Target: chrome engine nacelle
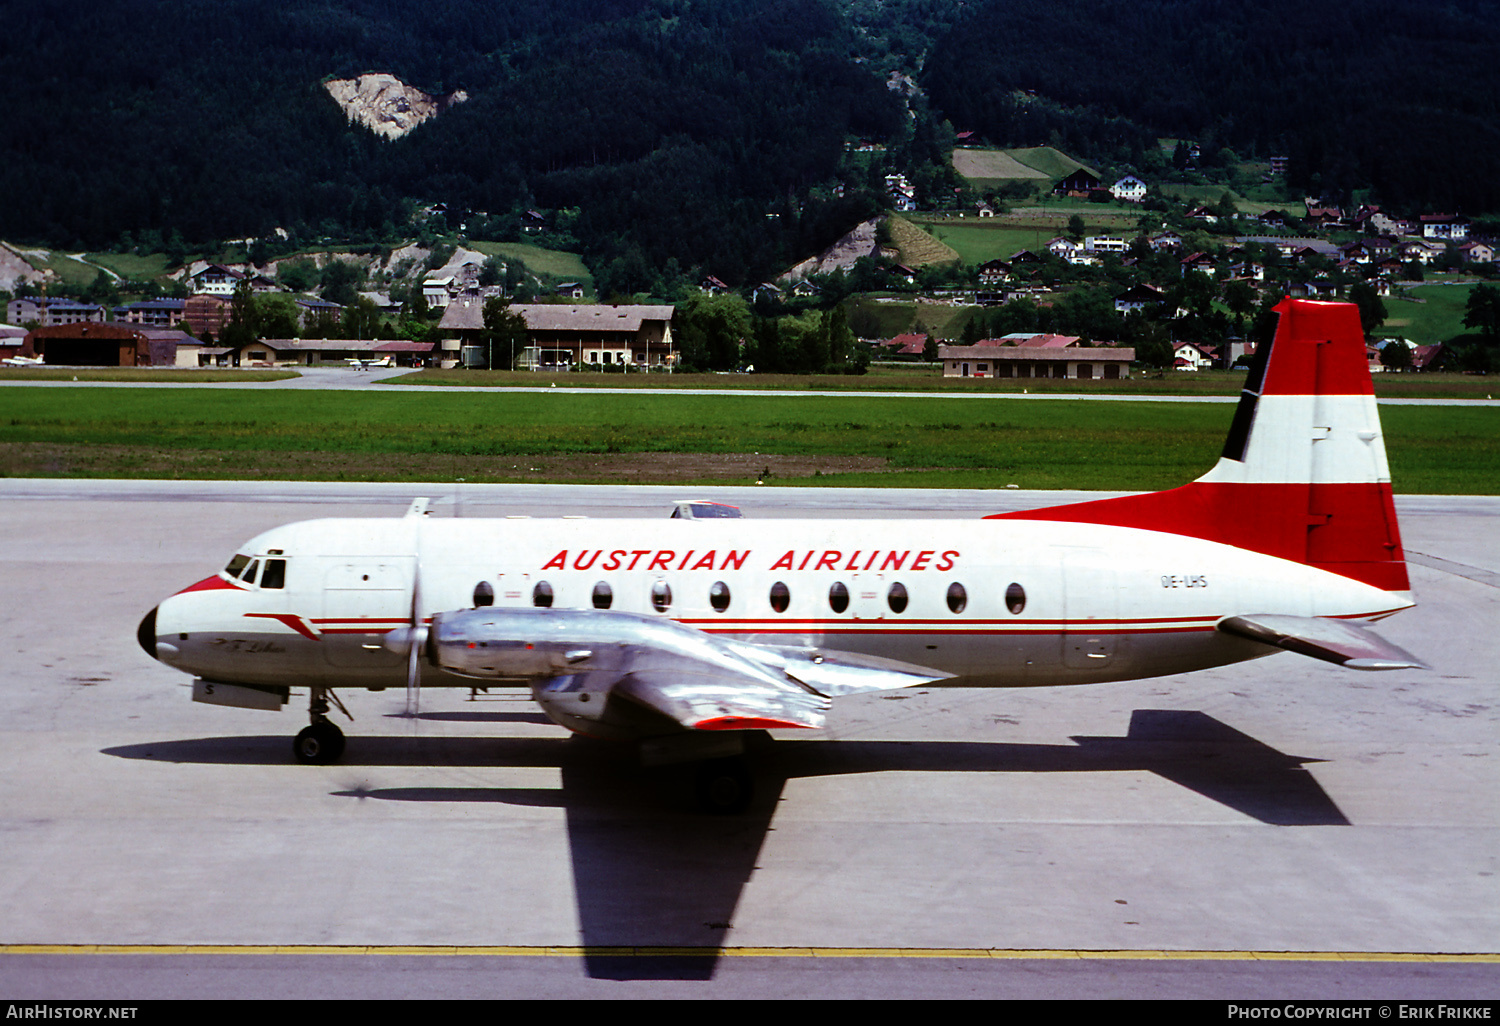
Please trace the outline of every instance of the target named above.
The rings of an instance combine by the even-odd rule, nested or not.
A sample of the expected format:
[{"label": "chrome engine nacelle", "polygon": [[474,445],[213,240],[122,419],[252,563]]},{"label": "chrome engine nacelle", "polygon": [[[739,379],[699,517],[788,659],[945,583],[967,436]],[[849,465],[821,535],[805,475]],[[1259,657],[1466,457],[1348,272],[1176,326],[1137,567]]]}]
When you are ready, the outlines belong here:
[{"label": "chrome engine nacelle", "polygon": [[545,678],[598,667],[598,649],[630,640],[630,616],[625,623],[611,623],[622,614],[602,615],[598,612],[542,609],[500,609],[487,608],[434,614],[426,639],[426,656],[432,664],[459,676],[483,679],[524,679]]}]

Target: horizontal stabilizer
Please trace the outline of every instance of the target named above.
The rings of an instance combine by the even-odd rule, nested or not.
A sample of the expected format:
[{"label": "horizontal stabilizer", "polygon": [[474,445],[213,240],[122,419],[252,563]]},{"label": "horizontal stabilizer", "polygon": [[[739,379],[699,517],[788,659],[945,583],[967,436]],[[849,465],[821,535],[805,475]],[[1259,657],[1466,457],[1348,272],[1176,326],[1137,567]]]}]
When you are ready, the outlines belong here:
[{"label": "horizontal stabilizer", "polygon": [[1431,669],[1426,663],[1371,631],[1346,621],[1276,614],[1255,614],[1246,616],[1230,616],[1217,622],[1216,630],[1356,669],[1377,670],[1416,668]]}]

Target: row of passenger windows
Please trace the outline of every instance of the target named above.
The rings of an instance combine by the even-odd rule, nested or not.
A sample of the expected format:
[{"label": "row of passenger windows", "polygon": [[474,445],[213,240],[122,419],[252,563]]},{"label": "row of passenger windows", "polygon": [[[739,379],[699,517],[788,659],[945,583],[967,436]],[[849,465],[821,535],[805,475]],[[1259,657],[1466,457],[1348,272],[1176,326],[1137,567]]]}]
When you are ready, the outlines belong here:
[{"label": "row of passenger windows", "polygon": [[[666,612],[672,605],[672,590],[667,582],[659,580],[652,584],[650,594],[651,605],[657,612]],[[828,589],[828,605],[833,612],[841,614],[849,608],[850,592],[844,582],[835,582]],[[722,613],[728,610],[731,600],[731,590],[725,582],[717,581],[709,588],[709,604],[717,612]],[[909,603],[908,591],[901,582],[891,583],[886,595],[887,606],[894,613],[899,614],[905,611]],[[787,584],[778,581],[771,586],[768,597],[770,606],[776,613],[783,613],[790,607],[791,594]],[[961,583],[953,582],[947,587],[946,605],[953,614],[963,613],[967,605],[967,591]],[[1005,592],[1006,606],[1013,615],[1019,615],[1025,609],[1026,599],[1024,588],[1018,583],[1010,583]],[[548,608],[554,604],[555,593],[551,583],[542,580],[533,587],[532,601],[534,606]],[[593,608],[604,610],[611,608],[614,596],[610,583],[599,581],[592,590]],[[476,608],[493,605],[495,596],[493,587],[487,580],[476,584],[472,601]]]}]

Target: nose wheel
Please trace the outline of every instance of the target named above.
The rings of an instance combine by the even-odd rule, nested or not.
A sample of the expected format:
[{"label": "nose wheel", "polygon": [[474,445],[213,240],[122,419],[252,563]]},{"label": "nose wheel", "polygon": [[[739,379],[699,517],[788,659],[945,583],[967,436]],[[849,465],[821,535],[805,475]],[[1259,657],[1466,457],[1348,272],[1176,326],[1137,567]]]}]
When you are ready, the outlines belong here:
[{"label": "nose wheel", "polygon": [[294,759],[301,764],[324,765],[336,762],[345,751],[345,734],[326,717],[329,707],[328,698],[332,697],[342,711],[343,706],[329,690],[324,688],[312,688],[311,693],[309,713],[312,722],[297,735],[293,743]]},{"label": "nose wheel", "polygon": [[324,765],[336,762],[343,753],[345,746],[345,737],[342,731],[331,722],[323,721],[309,725],[296,736],[293,743],[294,756],[297,762],[304,764]]}]

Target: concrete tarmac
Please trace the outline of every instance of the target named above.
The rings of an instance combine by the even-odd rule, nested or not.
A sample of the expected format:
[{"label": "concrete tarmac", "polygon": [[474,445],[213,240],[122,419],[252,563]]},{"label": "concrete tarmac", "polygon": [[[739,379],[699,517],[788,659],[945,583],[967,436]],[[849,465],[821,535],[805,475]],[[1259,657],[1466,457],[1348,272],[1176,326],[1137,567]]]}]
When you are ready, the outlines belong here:
[{"label": "concrete tarmac", "polygon": [[1377,628],[1433,665],[1432,672],[1356,673],[1290,654],[1195,674],[1089,687],[991,691],[926,689],[842,699],[818,737],[782,735],[755,753],[758,799],[746,816],[721,819],[694,814],[681,771],[639,768],[611,747],[573,738],[544,719],[521,691],[426,691],[418,723],[399,717],[401,694],[349,693],[348,752],[335,767],[293,765],[289,740],[307,720],[298,697],[280,714],[192,704],[186,677],[145,657],[133,631],[156,601],[219,568],[242,540],[279,523],[322,516],[400,515],[413,495],[433,496],[437,515],[667,515],[671,498],[720,497],[754,516],[970,516],[1079,498],[1058,493],[305,484],[0,481],[8,528],[0,542],[0,581],[12,607],[0,631],[7,671],[0,707],[0,995],[13,998],[220,996],[892,996],[1495,997],[1500,991],[1500,734],[1494,685],[1500,660],[1500,499],[1404,497],[1397,504],[1419,605]]}]

